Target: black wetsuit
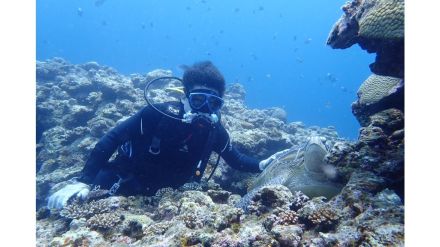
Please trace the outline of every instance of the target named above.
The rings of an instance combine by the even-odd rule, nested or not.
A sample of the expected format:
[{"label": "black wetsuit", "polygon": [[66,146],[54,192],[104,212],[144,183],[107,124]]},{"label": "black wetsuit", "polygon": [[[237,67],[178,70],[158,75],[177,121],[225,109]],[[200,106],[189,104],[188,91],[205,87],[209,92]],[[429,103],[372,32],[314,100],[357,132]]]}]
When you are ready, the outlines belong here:
[{"label": "black wetsuit", "polygon": [[[207,125],[190,124],[167,117],[155,110],[151,106],[147,106],[109,131],[96,145],[82,172],[81,181],[88,184],[100,185],[101,188],[108,189],[120,178],[127,181],[122,182],[118,193],[127,195],[136,194],[150,195],[155,193],[157,189],[170,186],[175,188],[187,182],[199,181],[204,172],[202,168],[200,176],[196,176],[197,165],[203,157],[203,153],[215,151],[233,168],[244,171],[259,172],[258,160],[252,158],[239,153],[230,143],[229,136],[227,132],[221,124],[217,123],[214,130]],[[180,117],[184,114],[182,105],[169,104],[165,103],[156,106],[171,115],[169,111],[177,108],[176,116]],[[209,132],[212,131],[212,150],[205,151]],[[119,150],[116,158],[109,163],[109,159],[116,150]],[[159,154],[150,153],[150,148],[154,151],[160,150]]]}]

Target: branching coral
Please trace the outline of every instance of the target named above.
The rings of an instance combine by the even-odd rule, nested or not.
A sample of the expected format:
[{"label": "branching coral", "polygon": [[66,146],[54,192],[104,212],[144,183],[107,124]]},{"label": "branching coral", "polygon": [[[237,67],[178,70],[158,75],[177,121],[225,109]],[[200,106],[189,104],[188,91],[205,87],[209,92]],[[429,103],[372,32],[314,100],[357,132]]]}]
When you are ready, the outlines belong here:
[{"label": "branching coral", "polygon": [[291,209],[296,210],[300,209],[310,198],[302,192],[300,191],[295,191],[293,194],[293,200],[291,205]]},{"label": "branching coral", "polygon": [[89,219],[87,221],[87,226],[92,229],[103,230],[107,230],[115,226],[121,222],[122,220],[121,215],[113,213],[105,213],[101,214],[98,214],[93,216]]},{"label": "branching coral", "polygon": [[328,229],[335,225],[338,222],[339,218],[338,214],[334,211],[330,209],[326,208],[320,208],[312,213],[312,214],[308,216],[308,220],[314,225],[316,225],[319,229],[323,230]]},{"label": "branching coral", "polygon": [[147,236],[160,235],[164,234],[172,225],[173,223],[170,221],[166,221],[155,224],[153,224],[146,228],[143,233]]},{"label": "branching coral", "polygon": [[288,210],[290,211],[283,211],[279,213],[274,223],[274,225],[292,225],[297,223],[298,221],[298,214],[294,211]]},{"label": "branching coral", "polygon": [[334,229],[339,222],[339,211],[333,208],[331,204],[324,202],[324,197],[316,197],[306,203],[298,212],[299,218],[301,223],[304,223],[307,228],[314,228],[318,231],[325,232]]},{"label": "branching coral", "polygon": [[155,193],[155,197],[156,197],[160,198],[165,196],[166,195],[172,194],[174,192],[173,188],[169,187],[164,187],[166,188],[162,188],[156,191],[158,192]]},{"label": "branching coral", "polygon": [[179,187],[179,191],[188,191],[193,190],[202,191],[202,185],[201,187],[200,183],[194,182],[190,182],[192,183],[186,183]]},{"label": "branching coral", "polygon": [[89,218],[94,215],[104,213],[110,212],[112,209],[112,205],[110,201],[105,199],[104,199],[96,201],[92,201],[88,203],[81,203],[77,201],[75,201],[71,204],[70,204],[63,208],[63,209],[60,213],[60,215],[66,218],[73,219],[85,218]]},{"label": "branching coral", "polygon": [[265,220],[263,223],[264,227],[269,231],[274,227],[278,225],[293,225],[298,223],[299,219],[299,214],[294,211],[290,210],[286,210],[279,208],[278,208],[273,211],[273,214],[269,215]]},{"label": "branching coral", "polygon": [[268,185],[270,186],[265,186],[261,188],[253,194],[249,204],[246,209],[250,212],[259,215],[277,207],[288,209],[292,199],[292,194],[288,188],[282,185]]},{"label": "branching coral", "polygon": [[199,217],[196,215],[186,213],[188,214],[184,214],[179,217],[185,224],[187,228],[193,229],[202,228],[204,225],[203,220]]}]

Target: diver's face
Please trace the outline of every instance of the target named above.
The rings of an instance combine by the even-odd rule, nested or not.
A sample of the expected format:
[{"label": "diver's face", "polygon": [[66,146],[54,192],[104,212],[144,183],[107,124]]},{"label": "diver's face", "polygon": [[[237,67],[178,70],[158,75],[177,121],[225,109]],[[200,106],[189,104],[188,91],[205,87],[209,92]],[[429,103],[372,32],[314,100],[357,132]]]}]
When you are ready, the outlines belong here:
[{"label": "diver's face", "polygon": [[219,96],[219,92],[216,89],[204,86],[195,86],[190,90],[188,98],[190,105],[193,110],[205,113],[214,113],[220,110],[223,104],[223,99]]}]

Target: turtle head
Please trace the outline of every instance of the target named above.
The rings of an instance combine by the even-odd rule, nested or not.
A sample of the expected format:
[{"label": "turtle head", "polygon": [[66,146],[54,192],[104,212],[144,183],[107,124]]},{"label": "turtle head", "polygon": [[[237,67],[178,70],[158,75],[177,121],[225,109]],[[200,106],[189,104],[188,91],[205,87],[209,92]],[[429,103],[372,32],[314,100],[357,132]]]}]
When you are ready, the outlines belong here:
[{"label": "turtle head", "polygon": [[336,177],[336,169],[332,166],[328,164],[323,160],[328,153],[328,147],[324,144],[325,138],[317,135],[312,135],[309,139],[304,149],[304,164],[307,171],[318,173],[322,173],[328,178],[332,179]]}]

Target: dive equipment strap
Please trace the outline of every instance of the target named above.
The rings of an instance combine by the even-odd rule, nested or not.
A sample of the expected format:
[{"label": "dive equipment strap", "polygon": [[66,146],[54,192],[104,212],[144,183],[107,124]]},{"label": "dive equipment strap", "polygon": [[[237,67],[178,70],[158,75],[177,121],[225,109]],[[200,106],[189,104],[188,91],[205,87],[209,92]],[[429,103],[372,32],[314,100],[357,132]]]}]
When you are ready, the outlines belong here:
[{"label": "dive equipment strap", "polygon": [[213,175],[220,161],[220,159],[221,155],[219,154],[218,153],[218,157],[214,167],[212,170],[212,171],[206,182],[208,182],[211,178]]},{"label": "dive equipment strap", "polygon": [[202,154],[201,158],[197,164],[197,166],[195,172],[195,180],[199,182],[206,168],[210,155],[211,154],[217,128],[214,124],[209,131],[209,132],[206,144]]},{"label": "dive equipment strap", "polygon": [[155,129],[155,134],[152,138],[150,146],[148,152],[154,155],[156,155],[160,154],[160,147],[161,141],[169,127],[169,123],[165,117],[161,117],[161,118]]}]

